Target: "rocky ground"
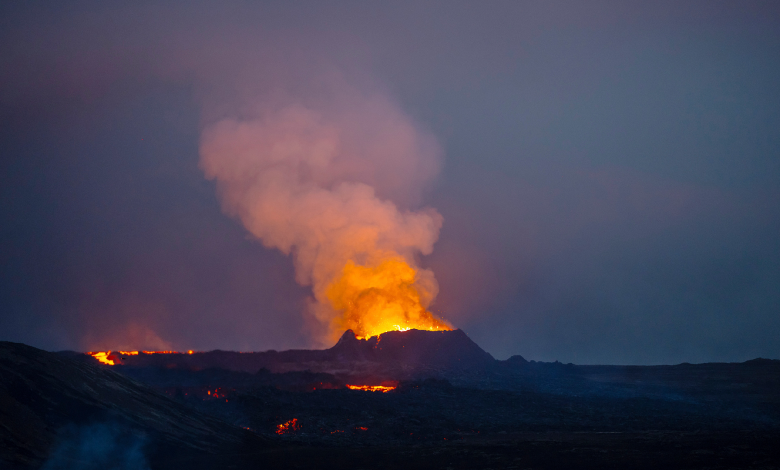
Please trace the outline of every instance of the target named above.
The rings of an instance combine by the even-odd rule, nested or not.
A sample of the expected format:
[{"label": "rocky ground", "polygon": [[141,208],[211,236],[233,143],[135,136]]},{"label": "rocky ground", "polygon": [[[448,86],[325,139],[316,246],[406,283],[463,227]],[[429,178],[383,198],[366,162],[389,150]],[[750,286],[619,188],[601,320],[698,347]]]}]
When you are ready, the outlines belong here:
[{"label": "rocky ground", "polygon": [[[197,386],[158,388],[177,401],[269,438],[278,445],[262,454],[269,468],[418,468],[780,468],[780,409],[778,405],[778,361],[754,361],[737,365],[731,364],[645,368],[589,367],[528,363],[519,378],[493,377],[492,381],[507,387],[502,390],[457,386],[441,379],[401,382],[393,392],[368,392],[339,388],[315,389],[322,381],[303,386],[307,379],[319,379],[330,385],[339,382],[334,377],[320,374],[273,374],[261,370],[256,379],[264,384],[250,387],[247,375],[233,382],[237,388],[221,388],[216,398]],[[278,435],[278,425],[294,420],[296,427]],[[214,377],[215,372],[200,371],[200,377]]]},{"label": "rocky ground", "polygon": [[444,381],[428,380],[421,382],[401,384],[397,390],[388,393],[347,390],[319,390],[311,392],[291,392],[268,387],[247,392],[227,393],[227,401],[179,395],[177,399],[273,439],[279,424],[295,419],[298,427],[275,438],[285,447],[268,452],[296,468],[416,468],[780,468],[780,431],[774,415],[693,400],[629,397],[569,396],[530,391],[483,390],[454,387]]},{"label": "rocky ground", "polygon": [[305,446],[270,449],[262,454],[264,468],[371,469],[436,469],[446,470],[477,469],[701,469],[779,469],[778,434],[771,434],[734,432],[726,433],[648,431],[624,433],[566,433],[554,432],[532,433],[510,433],[492,436],[466,438],[462,441],[386,447],[341,447]]}]

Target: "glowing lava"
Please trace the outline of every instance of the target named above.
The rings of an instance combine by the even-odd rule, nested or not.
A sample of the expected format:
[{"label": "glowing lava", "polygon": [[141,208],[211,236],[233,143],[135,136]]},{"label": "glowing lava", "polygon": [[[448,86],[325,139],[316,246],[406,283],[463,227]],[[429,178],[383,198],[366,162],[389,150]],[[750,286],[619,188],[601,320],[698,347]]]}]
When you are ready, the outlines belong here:
[{"label": "glowing lava", "polygon": [[89,352],[87,353],[96,359],[100,362],[109,365],[114,365],[114,360],[109,358],[111,351],[108,351],[104,352]]},{"label": "glowing lava", "polygon": [[[141,354],[184,354],[174,351],[116,351],[113,355],[111,350],[107,351],[97,351],[87,352],[87,354],[93,357],[103,364],[111,365],[115,365],[115,361],[120,360],[120,355],[129,356],[133,356]],[[194,354],[191,350],[186,353],[189,354]]]},{"label": "glowing lava", "polygon": [[343,269],[341,277],[330,284],[326,292],[326,296],[335,310],[341,312],[334,325],[338,331],[353,330],[359,339],[368,338],[389,331],[405,331],[411,329],[438,331],[453,329],[450,325],[427,310],[427,306],[437,293],[436,281],[419,275],[418,271],[400,257],[392,257],[375,266],[361,266],[349,261]]},{"label": "glowing lava", "polygon": [[356,390],[376,392],[381,390],[382,394],[397,388],[394,386],[383,386],[355,385],[346,385],[349,389]]},{"label": "glowing lava", "polygon": [[300,429],[300,425],[298,424],[298,420],[294,418],[294,419],[288,421],[284,423],[277,425],[277,429],[275,432],[280,435],[292,433]]}]

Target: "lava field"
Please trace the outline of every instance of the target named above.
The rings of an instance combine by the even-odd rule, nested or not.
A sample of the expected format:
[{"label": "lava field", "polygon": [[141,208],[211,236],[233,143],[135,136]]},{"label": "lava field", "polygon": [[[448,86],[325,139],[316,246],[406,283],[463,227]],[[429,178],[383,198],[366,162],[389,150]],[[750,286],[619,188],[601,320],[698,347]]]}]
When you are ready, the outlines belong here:
[{"label": "lava field", "polygon": [[[518,356],[505,361],[494,360],[461,332],[390,332],[376,341],[358,340],[348,331],[333,348],[319,351],[296,351],[241,354],[228,352],[141,355],[117,358],[116,365],[102,364],[87,354],[69,352],[51,353],[20,344],[3,343],[0,349],[1,459],[10,469],[68,468],[68,451],[84,445],[73,438],[97,430],[117,456],[128,456],[128,446],[138,450],[138,468],[429,468],[452,469],[489,468],[780,468],[780,361],[758,359],[736,364],[683,364],[672,366],[581,366],[570,364],[530,362]],[[137,468],[109,460],[105,467]]]}]

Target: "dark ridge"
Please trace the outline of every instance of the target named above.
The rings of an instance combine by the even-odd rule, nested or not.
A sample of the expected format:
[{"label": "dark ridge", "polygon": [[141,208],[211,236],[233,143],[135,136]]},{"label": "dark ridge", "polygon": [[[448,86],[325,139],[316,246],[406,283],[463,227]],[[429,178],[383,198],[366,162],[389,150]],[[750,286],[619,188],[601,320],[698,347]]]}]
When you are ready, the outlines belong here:
[{"label": "dark ridge", "polygon": [[416,330],[388,332],[368,339],[358,339],[352,331],[348,329],[331,349],[319,350],[297,350],[245,353],[218,351],[188,354],[141,354],[133,356],[116,356],[115,362],[119,365],[137,368],[154,367],[171,369],[202,370],[216,368],[239,372],[255,373],[264,368],[275,373],[309,370],[313,372],[337,375],[364,376],[402,380],[419,378],[430,375],[432,370],[442,372],[472,369],[484,369],[496,362],[492,356],[483,350],[461,330],[445,331],[428,331]]},{"label": "dark ridge", "polygon": [[759,358],[755,358],[755,359],[745,361],[744,364],[765,365],[780,365],[780,360],[774,359]]},{"label": "dark ridge", "polygon": [[18,343],[0,342],[0,460],[16,467],[37,467],[47,459],[62,430],[98,425],[121,429],[120,436],[134,435],[144,442],[151,456],[198,452],[215,454],[250,443],[264,445],[259,437],[175,402],[148,387],[108,368],[101,367],[91,361],[69,359],[66,355],[51,353]]},{"label": "dark ridge", "polygon": [[505,361],[506,363],[516,365],[523,365],[528,364],[528,361],[520,355],[513,355]]},{"label": "dark ridge", "polygon": [[394,363],[401,362],[407,365],[423,365],[435,367],[459,368],[466,367],[483,366],[494,361],[493,357],[483,350],[460,329],[451,331],[427,331],[421,330],[393,331],[363,340],[357,339],[351,329],[344,333],[336,345],[327,351],[339,358],[353,361],[364,360],[381,363]]}]

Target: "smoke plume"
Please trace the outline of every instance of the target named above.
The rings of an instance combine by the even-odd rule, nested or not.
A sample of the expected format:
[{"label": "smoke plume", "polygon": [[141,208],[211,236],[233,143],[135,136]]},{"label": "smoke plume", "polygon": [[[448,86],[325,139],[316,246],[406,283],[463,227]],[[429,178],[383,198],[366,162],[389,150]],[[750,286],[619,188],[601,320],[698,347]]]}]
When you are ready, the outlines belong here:
[{"label": "smoke plume", "polygon": [[317,334],[321,340],[331,340],[349,327],[362,337],[396,328],[449,329],[449,325],[426,310],[439,291],[433,272],[418,266],[417,256],[431,254],[444,219],[434,208],[411,209],[412,205],[426,184],[438,173],[442,150],[433,136],[419,129],[390,99],[380,93],[368,96],[355,93],[340,97],[337,104],[313,106],[296,103],[262,109],[250,118],[227,118],[205,127],[200,143],[201,166],[207,178],[215,180],[224,211],[237,219],[266,246],[293,256],[298,284],[311,285],[314,299],[310,309],[319,326]]},{"label": "smoke plume", "polygon": [[112,423],[97,423],[88,425],[78,426],[72,424],[64,426],[59,433],[60,438],[47,461],[42,465],[42,470],[150,470],[144,452],[145,438],[118,424]]}]

